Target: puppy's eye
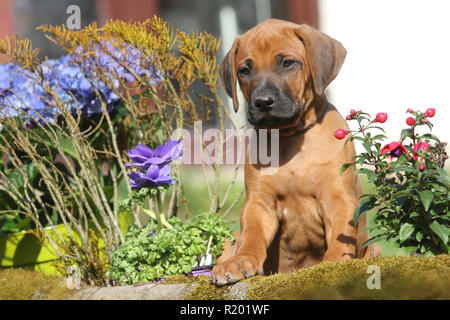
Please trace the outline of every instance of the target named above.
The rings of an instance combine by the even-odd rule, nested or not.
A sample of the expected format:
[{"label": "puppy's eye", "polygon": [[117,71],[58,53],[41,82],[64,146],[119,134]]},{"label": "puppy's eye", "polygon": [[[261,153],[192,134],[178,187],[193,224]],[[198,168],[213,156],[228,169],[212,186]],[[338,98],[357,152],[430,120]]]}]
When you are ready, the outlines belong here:
[{"label": "puppy's eye", "polygon": [[241,67],[238,71],[238,76],[245,77],[249,75],[250,73],[250,69],[248,67],[244,66],[245,67]]},{"label": "puppy's eye", "polygon": [[283,63],[283,69],[285,70],[289,70],[293,68],[295,64],[299,63],[298,61],[289,59],[288,60],[284,60]]}]

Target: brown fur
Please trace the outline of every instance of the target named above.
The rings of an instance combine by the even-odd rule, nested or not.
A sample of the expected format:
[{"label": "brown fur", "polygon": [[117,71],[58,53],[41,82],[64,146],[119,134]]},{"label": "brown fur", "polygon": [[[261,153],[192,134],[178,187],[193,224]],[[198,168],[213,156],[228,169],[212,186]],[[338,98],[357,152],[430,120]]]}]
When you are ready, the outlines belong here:
[{"label": "brown fur", "polygon": [[[236,91],[237,72],[242,65],[251,60],[253,74],[251,80],[239,78],[240,87],[248,104],[252,92],[259,82],[268,79],[277,87],[294,99],[297,104],[303,106],[298,118],[290,124],[271,128],[280,128],[280,159],[278,171],[273,175],[261,175],[262,166],[246,163],[245,168],[246,199],[241,216],[241,228],[234,246],[227,242],[223,253],[213,271],[212,281],[219,285],[235,282],[245,277],[278,272],[288,272],[327,260],[332,261],[367,256],[375,250],[361,250],[361,245],[367,238],[366,232],[360,232],[365,225],[364,219],[356,229],[353,224],[353,217],[361,187],[352,167],[340,175],[341,164],[351,162],[355,152],[353,142],[344,147],[345,139],[339,141],[332,136],[337,128],[348,129],[346,122],[332,104],[321,121],[305,132],[301,131],[315,122],[324,112],[328,104],[324,90],[338,73],[345,59],[346,51],[339,42],[311,27],[278,20],[267,20],[237,38],[221,67],[221,76],[227,93],[233,98],[235,110],[239,108]],[[277,58],[279,54],[301,60],[302,65],[289,72],[276,72]],[[380,253],[376,246],[376,256]]]}]

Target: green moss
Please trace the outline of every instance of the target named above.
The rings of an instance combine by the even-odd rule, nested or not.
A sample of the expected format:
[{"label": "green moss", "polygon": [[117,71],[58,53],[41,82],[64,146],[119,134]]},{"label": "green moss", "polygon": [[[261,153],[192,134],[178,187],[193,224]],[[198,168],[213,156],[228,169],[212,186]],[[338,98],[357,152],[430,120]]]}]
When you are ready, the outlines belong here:
[{"label": "green moss", "polygon": [[209,276],[198,276],[196,280],[197,285],[185,296],[185,299],[190,300],[224,300],[225,296],[228,292],[228,287],[226,286],[218,287],[212,284]]},{"label": "green moss", "polygon": [[14,269],[10,268],[8,269],[0,270],[0,300],[60,300],[70,298],[71,291],[65,286],[63,278],[59,276],[49,275],[36,271],[21,269]]},{"label": "green moss", "polygon": [[[450,255],[441,255],[434,258],[406,257],[389,257],[366,259],[357,259],[335,262],[325,262],[287,274],[276,274],[268,276],[258,276],[242,281],[251,284],[246,297],[251,300],[264,300],[331,299],[450,299]],[[194,289],[186,294],[185,299],[202,300],[211,300],[226,299],[230,286],[218,287],[210,283],[210,278],[206,276],[193,277],[189,276],[176,276],[167,278],[166,283],[196,283]],[[369,265],[377,265],[380,269],[381,289],[368,290],[366,283],[371,274],[366,272]]]},{"label": "green moss", "polygon": [[[335,262],[325,262],[287,274],[279,274],[263,277],[259,276],[248,280],[252,284],[247,294],[248,299],[450,299],[450,255],[442,255],[434,258],[404,257],[391,257],[367,259],[357,259]],[[366,273],[367,269],[371,264],[380,267],[381,289],[369,290],[366,285],[366,281],[371,274]]]},{"label": "green moss", "polygon": [[166,284],[188,284],[192,283],[195,284],[194,288],[185,294],[184,298],[187,300],[224,300],[228,291],[229,287],[226,286],[220,287],[211,284],[209,276],[199,276],[195,277],[190,275],[187,276],[183,275],[177,276],[171,276],[166,278],[163,283]]},{"label": "green moss", "polygon": [[[242,281],[251,285],[247,293],[247,298],[252,300],[265,299],[358,299],[450,299],[450,255],[441,255],[434,258],[406,257],[390,257],[366,259],[357,259],[335,262],[325,262],[287,274],[276,274],[268,276],[258,276]],[[71,291],[66,288],[61,277],[49,275],[34,271],[19,269],[6,269],[0,271],[0,299],[17,299],[21,300],[36,299],[69,299]],[[195,277],[182,275],[167,277],[162,284],[189,283],[195,284],[194,288],[185,294],[185,299],[200,300],[218,300],[227,299],[230,286],[217,287],[211,284],[209,276],[201,276]],[[375,265],[380,268],[381,290],[369,290],[365,284],[370,274],[366,273],[369,265]]]}]

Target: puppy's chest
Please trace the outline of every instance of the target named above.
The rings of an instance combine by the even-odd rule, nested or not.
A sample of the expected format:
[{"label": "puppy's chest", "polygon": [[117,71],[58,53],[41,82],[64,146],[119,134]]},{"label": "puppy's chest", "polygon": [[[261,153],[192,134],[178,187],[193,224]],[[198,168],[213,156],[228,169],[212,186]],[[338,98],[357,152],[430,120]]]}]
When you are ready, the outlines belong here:
[{"label": "puppy's chest", "polygon": [[314,197],[305,196],[301,197],[287,196],[287,197],[276,201],[275,208],[279,223],[278,240],[273,244],[278,247],[277,254],[279,263],[278,272],[289,272],[298,268],[314,264],[321,260],[325,249],[325,231],[323,221],[320,212],[320,207],[317,201]]},{"label": "puppy's chest", "polygon": [[282,166],[276,174],[272,177],[271,186],[271,194],[267,196],[273,201],[275,211],[281,226],[284,228],[284,233],[297,233],[300,229],[307,231],[311,229],[316,230],[323,227],[320,205],[318,198],[322,187],[317,176],[317,166],[311,163],[307,164],[303,163],[299,158],[294,164]]},{"label": "puppy's chest", "polygon": [[294,198],[315,196],[320,188],[320,182],[318,179],[317,172],[319,164],[302,159],[302,155],[298,155],[293,160],[278,167],[272,174],[260,176],[260,183],[263,187],[269,185],[276,199]]}]

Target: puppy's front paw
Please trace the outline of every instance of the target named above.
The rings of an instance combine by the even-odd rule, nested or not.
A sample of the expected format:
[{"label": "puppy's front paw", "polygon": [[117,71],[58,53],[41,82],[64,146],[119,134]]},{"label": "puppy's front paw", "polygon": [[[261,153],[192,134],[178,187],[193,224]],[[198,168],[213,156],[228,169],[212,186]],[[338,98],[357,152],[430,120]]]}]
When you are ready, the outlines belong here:
[{"label": "puppy's front paw", "polygon": [[228,259],[224,262],[215,266],[212,271],[212,275],[211,279],[212,283],[221,286],[227,284],[231,284],[237,282],[242,279],[251,277],[257,274],[263,274],[262,270],[262,266],[259,266],[257,259],[251,256],[238,255],[232,257]]}]

